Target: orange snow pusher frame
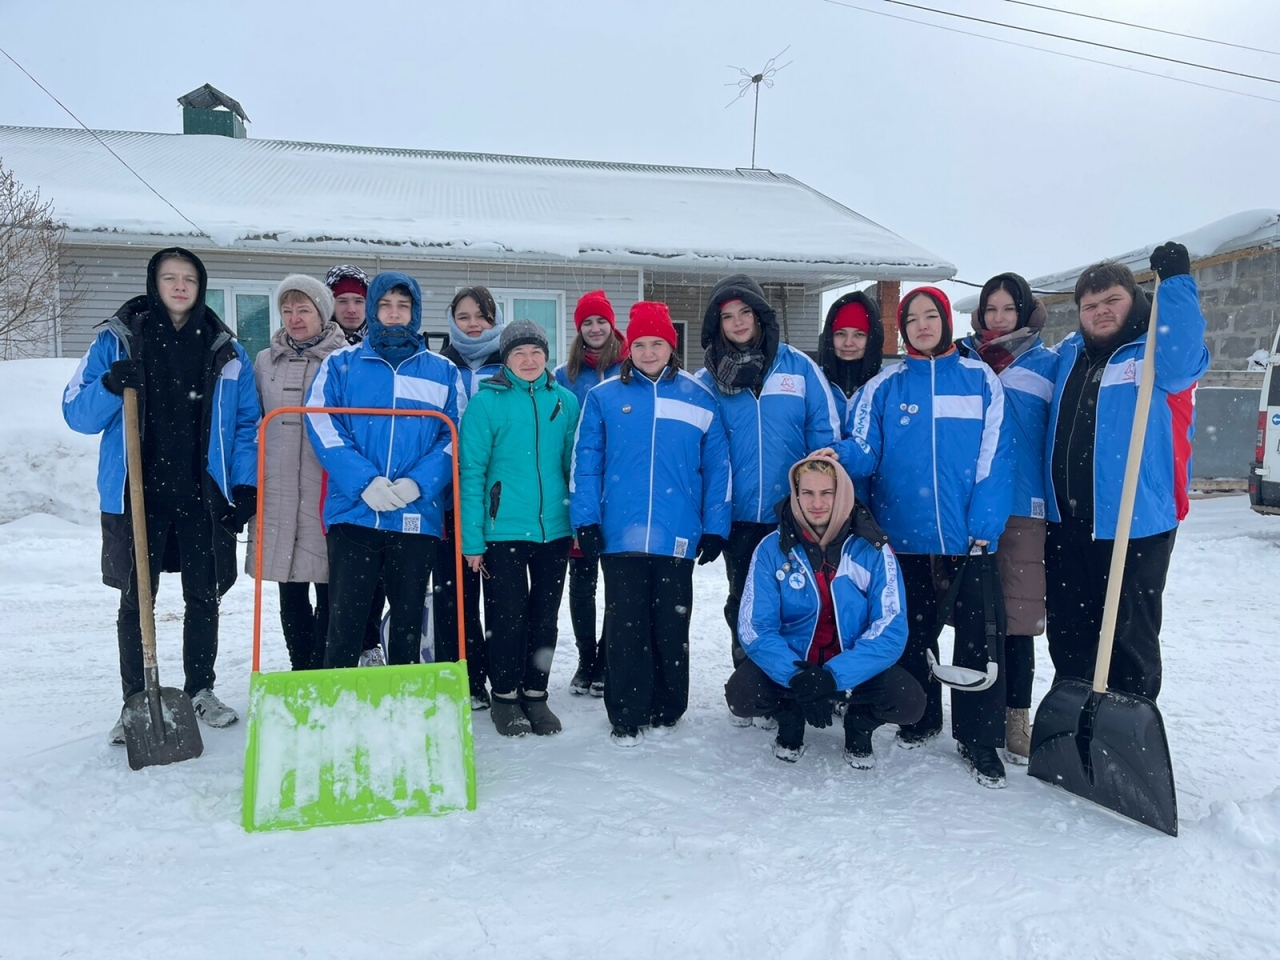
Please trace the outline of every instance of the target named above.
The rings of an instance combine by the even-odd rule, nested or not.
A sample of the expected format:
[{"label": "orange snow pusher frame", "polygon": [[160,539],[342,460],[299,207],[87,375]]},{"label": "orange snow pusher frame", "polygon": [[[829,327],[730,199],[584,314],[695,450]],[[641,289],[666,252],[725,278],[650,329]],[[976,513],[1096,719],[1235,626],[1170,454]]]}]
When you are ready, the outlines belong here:
[{"label": "orange snow pusher frame", "polygon": [[291,829],[474,809],[476,801],[474,761],[463,617],[458,617],[459,662],[263,673],[260,668],[264,523],[265,443],[268,422],[279,416],[296,416],[301,430],[306,413],[357,416],[427,416],[443,420],[451,433],[453,453],[454,545],[458,612],[463,610],[457,430],[447,416],[437,411],[360,408],[283,407],[268,412],[260,423],[252,665],[244,775],[242,821],[245,831]]}]

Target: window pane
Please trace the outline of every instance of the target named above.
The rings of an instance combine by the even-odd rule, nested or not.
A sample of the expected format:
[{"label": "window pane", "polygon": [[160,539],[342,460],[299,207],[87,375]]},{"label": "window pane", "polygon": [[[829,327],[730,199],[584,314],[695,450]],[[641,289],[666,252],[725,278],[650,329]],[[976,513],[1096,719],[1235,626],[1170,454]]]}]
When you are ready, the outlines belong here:
[{"label": "window pane", "polygon": [[270,300],[268,296],[255,294],[236,294],[235,299],[236,327],[237,336],[251,361],[270,344]]},{"label": "window pane", "polygon": [[211,309],[217,314],[218,318],[231,325],[232,321],[227,316],[225,308],[225,291],[221,289],[206,289],[206,306]]},{"label": "window pane", "polygon": [[542,326],[547,335],[549,346],[548,368],[554,368],[557,363],[557,353],[558,339],[557,322],[558,304],[556,300],[515,298],[512,302],[513,307],[511,320],[527,319],[535,322]]}]

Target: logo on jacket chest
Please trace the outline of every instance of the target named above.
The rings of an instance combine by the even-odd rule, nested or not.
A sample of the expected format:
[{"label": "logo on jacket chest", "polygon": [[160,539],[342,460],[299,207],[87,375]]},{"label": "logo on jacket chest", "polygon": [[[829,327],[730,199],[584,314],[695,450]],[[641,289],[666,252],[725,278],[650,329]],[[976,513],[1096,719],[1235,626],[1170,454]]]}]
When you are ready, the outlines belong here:
[{"label": "logo on jacket chest", "polygon": [[777,388],[779,393],[794,394],[798,393],[795,377],[791,375],[780,375],[777,381]]}]

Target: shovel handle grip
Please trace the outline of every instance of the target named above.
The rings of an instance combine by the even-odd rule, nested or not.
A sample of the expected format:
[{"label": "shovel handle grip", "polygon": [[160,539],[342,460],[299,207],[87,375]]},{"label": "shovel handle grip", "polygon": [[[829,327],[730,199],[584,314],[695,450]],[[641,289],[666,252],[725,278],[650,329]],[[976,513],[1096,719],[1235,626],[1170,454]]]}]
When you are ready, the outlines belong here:
[{"label": "shovel handle grip", "polygon": [[133,541],[143,647],[143,663],[145,671],[153,671],[157,664],[154,607],[151,583],[150,561],[143,490],[143,474],[138,397],[135,388],[125,388],[123,395],[127,465]]},{"label": "shovel handle grip", "polygon": [[1142,366],[1120,502],[1095,665],[1093,691],[1099,695],[1107,692],[1114,638],[1135,502],[1155,377],[1155,351],[1158,333],[1158,301],[1159,277],[1153,294],[1149,325],[1142,357]]}]

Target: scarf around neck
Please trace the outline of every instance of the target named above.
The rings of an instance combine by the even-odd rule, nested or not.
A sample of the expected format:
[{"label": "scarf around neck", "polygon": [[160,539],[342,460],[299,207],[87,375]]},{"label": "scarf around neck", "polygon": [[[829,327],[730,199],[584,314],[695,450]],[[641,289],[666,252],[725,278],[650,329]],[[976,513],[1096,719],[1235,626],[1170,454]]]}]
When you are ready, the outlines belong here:
[{"label": "scarf around neck", "polygon": [[499,342],[505,323],[500,306],[496,311],[497,315],[493,326],[484,331],[478,337],[468,337],[457,325],[451,312],[448,318],[450,337],[449,344],[473,371],[483,366],[486,360],[499,349]]},{"label": "scarf around neck", "polygon": [[723,395],[731,396],[756,387],[762,382],[767,359],[763,345],[764,339],[762,335],[753,343],[744,347],[739,347],[726,343],[722,337],[716,337],[707,345],[704,356],[704,364]]}]

